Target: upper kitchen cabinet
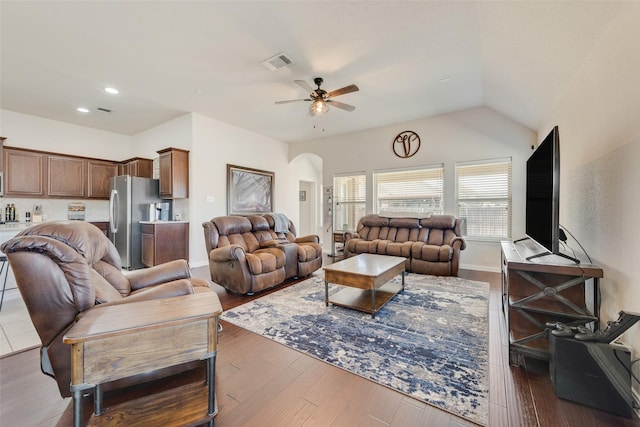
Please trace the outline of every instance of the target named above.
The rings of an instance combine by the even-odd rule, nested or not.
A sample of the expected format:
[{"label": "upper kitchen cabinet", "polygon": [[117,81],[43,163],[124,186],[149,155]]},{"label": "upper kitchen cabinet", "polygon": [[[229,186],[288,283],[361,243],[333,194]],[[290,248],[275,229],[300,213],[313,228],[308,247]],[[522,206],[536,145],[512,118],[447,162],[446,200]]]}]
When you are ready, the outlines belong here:
[{"label": "upper kitchen cabinet", "polygon": [[43,153],[35,151],[4,147],[4,166],[3,170],[5,183],[4,196],[9,197],[15,196],[40,198],[46,195],[45,179],[46,175],[47,159],[47,155]]},{"label": "upper kitchen cabinet", "polygon": [[189,151],[176,148],[168,148],[156,152],[159,154],[159,177],[160,197],[170,199],[188,198],[189,194]]},{"label": "upper kitchen cabinet", "polygon": [[136,157],[122,162],[118,166],[118,175],[128,175],[132,176],[139,177],[153,178],[153,159],[148,159]]},{"label": "upper kitchen cabinet", "polygon": [[84,198],[87,178],[86,170],[86,160],[83,158],[49,154],[47,157],[47,182],[48,184],[47,193],[49,197],[64,198]]},{"label": "upper kitchen cabinet", "polygon": [[109,199],[110,187],[110,179],[118,174],[119,163],[111,161],[92,159],[87,159],[87,198],[98,199]]}]

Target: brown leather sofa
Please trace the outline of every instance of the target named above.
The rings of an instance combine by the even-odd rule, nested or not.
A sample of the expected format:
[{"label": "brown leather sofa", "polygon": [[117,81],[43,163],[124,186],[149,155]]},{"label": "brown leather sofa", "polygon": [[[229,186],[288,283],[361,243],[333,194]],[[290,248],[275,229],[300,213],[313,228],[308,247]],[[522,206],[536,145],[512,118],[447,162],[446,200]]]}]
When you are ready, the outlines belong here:
[{"label": "brown leather sofa", "polygon": [[406,257],[405,267],[407,271],[425,274],[458,276],[460,251],[466,248],[466,244],[461,235],[461,220],[449,215],[433,215],[427,218],[391,217],[370,214],[361,218],[357,226],[356,232],[346,232],[344,250],[345,258],[365,253]]},{"label": "brown leather sofa", "polygon": [[[2,245],[2,251],[6,254],[15,276],[18,287],[42,343],[41,352],[41,370],[57,381],[61,396],[70,397],[70,374],[71,346],[62,343],[63,336],[82,314],[96,307],[109,304],[129,304],[135,310],[135,302],[212,291],[207,280],[190,277],[190,270],[186,260],[178,260],[146,269],[133,271],[125,275],[121,271],[121,261],[117,250],[100,229],[90,223],[82,221],[54,221],[36,225],[24,230]],[[144,374],[140,382],[133,379],[128,383],[142,382],[194,368],[197,364],[191,364],[160,371],[155,375]]]},{"label": "brown leather sofa", "polygon": [[229,291],[242,294],[252,294],[282,284],[288,279],[296,277],[306,277],[322,266],[322,249],[319,243],[319,237],[313,235],[296,238],[295,229],[290,220],[286,219],[287,224],[284,229],[277,229],[274,214],[246,216],[220,216],[203,223],[206,250],[208,254],[211,280]]}]

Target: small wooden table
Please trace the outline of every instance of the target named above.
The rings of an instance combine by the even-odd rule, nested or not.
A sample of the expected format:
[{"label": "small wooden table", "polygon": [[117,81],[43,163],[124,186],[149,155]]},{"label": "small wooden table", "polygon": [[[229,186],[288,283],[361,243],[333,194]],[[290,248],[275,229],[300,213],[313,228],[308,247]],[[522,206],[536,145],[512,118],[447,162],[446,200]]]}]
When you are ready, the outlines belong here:
[{"label": "small wooden table", "polygon": [[[323,268],[325,276],[325,303],[328,307],[329,302],[335,305],[351,308],[369,313],[374,317],[376,312],[395,295],[403,290],[405,285],[405,266],[406,258],[373,254],[361,254],[333,264]],[[329,300],[328,289],[328,283],[340,284],[347,287],[334,295]],[[399,274],[402,274],[402,281],[401,285],[386,283]]]},{"label": "small wooden table", "polygon": [[[215,362],[217,350],[217,329],[218,317],[223,311],[216,293],[206,292],[189,295],[95,308],[86,312],[63,338],[63,343],[72,345],[71,366],[71,389],[73,397],[74,427],[79,427],[83,421],[83,410],[82,397],[84,390],[94,388],[94,415],[88,425],[111,425],[109,420],[118,420],[127,425],[187,425],[195,425],[208,422],[211,427],[215,413]],[[193,384],[192,390],[182,390],[178,393],[152,395],[109,407],[108,416],[99,417],[105,412],[102,407],[102,384],[134,375],[189,362],[196,360],[207,360],[207,386],[202,383]],[[140,424],[139,416],[152,416]],[[173,410],[161,411],[169,402]]]}]

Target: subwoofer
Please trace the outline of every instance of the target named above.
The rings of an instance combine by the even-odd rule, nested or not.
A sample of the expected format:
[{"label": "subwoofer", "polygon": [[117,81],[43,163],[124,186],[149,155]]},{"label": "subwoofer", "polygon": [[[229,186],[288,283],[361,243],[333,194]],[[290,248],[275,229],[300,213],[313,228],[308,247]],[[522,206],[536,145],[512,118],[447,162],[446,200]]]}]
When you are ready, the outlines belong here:
[{"label": "subwoofer", "polygon": [[629,418],[633,417],[633,402],[631,388],[631,354],[628,348],[619,344],[613,344],[590,341],[582,341],[566,337],[559,337],[549,333],[550,345],[550,373],[553,386],[558,397],[596,408],[608,412]]}]

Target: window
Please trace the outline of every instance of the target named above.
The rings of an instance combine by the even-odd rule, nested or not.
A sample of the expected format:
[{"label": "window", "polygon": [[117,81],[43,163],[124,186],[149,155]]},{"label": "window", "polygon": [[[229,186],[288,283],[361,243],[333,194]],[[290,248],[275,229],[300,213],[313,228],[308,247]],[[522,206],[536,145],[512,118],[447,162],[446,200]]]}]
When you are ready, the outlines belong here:
[{"label": "window", "polygon": [[465,220],[464,224],[466,236],[492,239],[509,238],[511,234],[511,217],[512,209],[511,186],[511,158],[507,159],[497,159],[479,162],[468,162],[456,164],[456,198],[457,210],[456,215],[460,218]]},{"label": "window", "polygon": [[442,165],[418,169],[374,172],[376,207],[378,213],[385,210],[394,211],[441,214],[443,213],[443,173],[444,169]]},{"label": "window", "polygon": [[358,222],[361,217],[365,215],[366,205],[366,175],[363,173],[358,175],[334,176],[333,187],[333,195],[335,204],[334,213],[334,230],[355,230]]}]

